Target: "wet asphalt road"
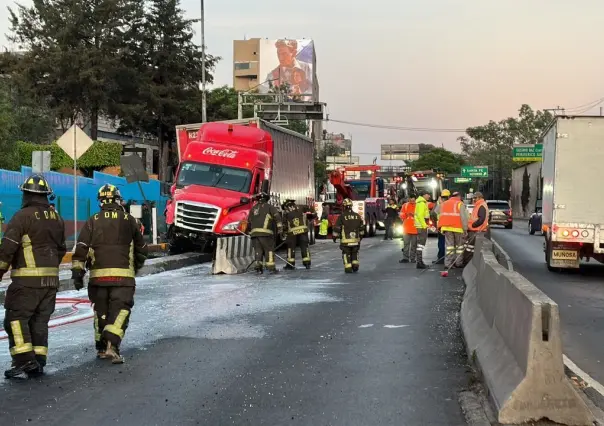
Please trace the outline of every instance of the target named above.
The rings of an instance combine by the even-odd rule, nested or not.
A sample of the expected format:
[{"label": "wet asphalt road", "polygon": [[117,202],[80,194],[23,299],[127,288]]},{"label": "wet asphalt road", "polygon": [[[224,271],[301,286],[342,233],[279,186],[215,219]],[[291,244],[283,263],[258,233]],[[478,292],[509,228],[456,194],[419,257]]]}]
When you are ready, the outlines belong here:
[{"label": "wet asphalt road", "polygon": [[[128,363],[117,367],[95,359],[91,347],[92,332],[90,322],[57,328],[51,335],[51,361],[57,367],[41,380],[26,380],[0,384],[0,425],[148,425],[340,425],[344,426],[409,425],[465,425],[457,399],[458,392],[467,386],[470,380],[458,324],[458,312],[464,289],[458,273],[442,279],[435,270],[421,274],[411,265],[400,265],[398,241],[384,242],[377,238],[364,240],[359,274],[344,274],[336,245],[325,241],[314,247],[314,269],[286,272],[273,276],[210,277],[201,267],[141,279],[137,291],[137,305],[122,349]],[[430,258],[435,258],[435,239],[430,239]]]},{"label": "wet asphalt road", "polygon": [[529,235],[524,222],[517,221],[513,230],[493,229],[493,237],[504,249],[512,259],[515,270],[523,275],[555,301],[559,305],[562,327],[564,353],[576,364],[600,383],[604,382],[604,265],[592,260],[588,263],[581,265],[581,271],[549,272],[546,267],[543,249],[544,238],[539,234]]}]

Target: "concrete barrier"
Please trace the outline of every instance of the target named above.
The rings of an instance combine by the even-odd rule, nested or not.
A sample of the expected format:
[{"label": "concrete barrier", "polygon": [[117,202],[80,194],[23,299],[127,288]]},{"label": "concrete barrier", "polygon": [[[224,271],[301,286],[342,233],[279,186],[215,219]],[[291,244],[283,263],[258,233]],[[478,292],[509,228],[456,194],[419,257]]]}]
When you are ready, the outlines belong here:
[{"label": "concrete barrier", "polygon": [[239,236],[223,237],[217,240],[215,257],[212,269],[212,274],[237,274],[245,272],[247,268],[254,260],[254,253],[250,237],[242,235]]},{"label": "concrete barrier", "polygon": [[[188,253],[174,256],[168,256],[152,259],[148,259],[143,267],[137,272],[137,277],[140,277],[177,269],[202,263],[211,261],[211,254]],[[60,283],[59,291],[75,290],[71,278],[71,271],[68,269],[62,270],[59,275]],[[8,286],[0,288],[0,303],[4,303],[5,292]],[[88,279],[88,273],[84,280],[86,286]]]},{"label": "concrete barrier", "polygon": [[489,238],[492,244],[492,251],[500,265],[501,265],[506,269],[510,271],[514,271],[513,266],[512,260],[499,244],[491,238]]},{"label": "concrete barrier", "polygon": [[479,368],[491,399],[494,404],[499,422],[503,424],[516,424],[545,419],[568,425],[593,425],[594,418],[584,401],[566,377],[564,369],[558,305],[517,272],[510,271],[500,265],[492,251],[492,242],[482,237],[478,237],[473,261],[462,271],[466,287],[461,314],[461,324],[469,355]]}]

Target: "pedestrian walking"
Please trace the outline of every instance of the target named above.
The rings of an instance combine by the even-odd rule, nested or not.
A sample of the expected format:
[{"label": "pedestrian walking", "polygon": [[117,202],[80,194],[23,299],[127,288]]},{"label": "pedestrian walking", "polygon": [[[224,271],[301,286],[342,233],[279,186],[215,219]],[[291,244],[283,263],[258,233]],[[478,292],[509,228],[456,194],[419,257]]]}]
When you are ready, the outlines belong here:
[{"label": "pedestrian walking", "polygon": [[338,218],[332,234],[334,243],[340,238],[340,249],[342,250],[343,262],[346,273],[358,272],[360,266],[359,255],[360,247],[360,243],[364,235],[365,226],[362,217],[352,210],[353,204],[350,199],[345,199],[342,204],[343,208],[343,212]]},{"label": "pedestrian walking", "polygon": [[14,378],[22,375],[37,376],[42,374],[47,362],[48,352],[48,323],[55,308],[56,293],[59,286],[59,267],[66,252],[64,222],[57,212],[51,209],[48,198],[53,192],[47,180],[41,175],[36,174],[27,178],[20,188],[23,193],[22,208],[10,219],[0,246],[0,279],[11,268],[11,282],[5,296],[5,309],[4,328],[8,335],[10,352],[12,359],[12,367],[4,372],[6,378]]},{"label": "pedestrian walking", "polygon": [[98,358],[111,360],[112,364],[122,364],[124,360],[120,353],[120,347],[125,335],[134,303],[135,285],[135,277],[147,258],[148,250],[136,219],[124,210],[121,204],[122,197],[118,188],[110,184],[105,184],[98,190],[97,199],[100,205],[100,211],[88,218],[80,233],[72,260],[72,277],[76,291],[84,288],[84,275],[89,270],[88,296],[94,307],[94,327],[95,345]]},{"label": "pedestrian walking", "polygon": [[309,248],[308,227],[308,215],[312,213],[306,208],[297,205],[293,199],[287,199],[283,206],[283,222],[285,226],[286,234],[286,241],[288,253],[287,263],[284,269],[295,269],[295,257],[296,247],[300,247],[303,265],[309,270],[311,266],[311,256]]},{"label": "pedestrian walking", "polygon": [[463,267],[464,245],[468,227],[468,212],[458,192],[454,192],[450,199],[441,204],[438,227],[441,228],[445,238],[446,249],[445,262],[445,269],[449,269],[454,266],[459,268]]},{"label": "pedestrian walking", "polygon": [[417,242],[416,265],[416,269],[426,269],[427,267],[424,262],[423,258],[428,236],[428,221],[430,216],[430,212],[428,207],[428,203],[431,197],[430,192],[425,192],[416,199],[416,203],[414,217],[414,224],[417,230]]},{"label": "pedestrian walking", "polygon": [[[445,252],[445,238],[440,228],[437,226],[438,234],[438,250],[437,259],[432,264],[444,264]],[[441,194],[437,203],[432,212],[433,217],[434,215],[434,220],[437,224],[440,216],[440,207],[442,203],[448,200],[450,196],[450,192],[448,189],[444,189]]]},{"label": "pedestrian walking", "polygon": [[257,273],[262,274],[265,266],[270,272],[275,273],[277,272],[275,261],[275,244],[277,235],[283,235],[283,228],[281,216],[278,210],[269,203],[270,197],[268,193],[263,191],[259,194],[257,203],[251,209],[247,225],[246,233],[249,232],[255,253],[256,266],[255,267]]},{"label": "pedestrian walking", "polygon": [[416,205],[416,201],[414,197],[409,197],[408,201],[401,207],[400,218],[403,223],[403,258],[398,262],[403,263],[416,263],[417,243],[417,238],[418,232],[415,226],[415,217],[414,219]]},{"label": "pedestrian walking", "polygon": [[466,245],[464,263],[466,265],[470,262],[474,254],[476,237],[481,233],[485,233],[488,229],[489,223],[488,224],[489,211],[488,206],[481,191],[474,194],[474,208],[470,216],[468,227],[468,235]]}]

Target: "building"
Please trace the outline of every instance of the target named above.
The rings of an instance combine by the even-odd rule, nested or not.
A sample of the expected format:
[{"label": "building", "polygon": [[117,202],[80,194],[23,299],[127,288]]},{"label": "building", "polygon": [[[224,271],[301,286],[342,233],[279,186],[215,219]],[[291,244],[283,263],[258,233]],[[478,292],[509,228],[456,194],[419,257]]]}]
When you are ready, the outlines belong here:
[{"label": "building", "polygon": [[233,49],[233,86],[235,90],[243,92],[254,91],[261,93],[266,93],[278,87],[287,85],[290,95],[295,96],[306,102],[319,102],[319,85],[317,77],[316,58],[314,41],[309,39],[301,39],[297,40],[285,39],[272,40],[256,38],[246,40],[234,40]]}]

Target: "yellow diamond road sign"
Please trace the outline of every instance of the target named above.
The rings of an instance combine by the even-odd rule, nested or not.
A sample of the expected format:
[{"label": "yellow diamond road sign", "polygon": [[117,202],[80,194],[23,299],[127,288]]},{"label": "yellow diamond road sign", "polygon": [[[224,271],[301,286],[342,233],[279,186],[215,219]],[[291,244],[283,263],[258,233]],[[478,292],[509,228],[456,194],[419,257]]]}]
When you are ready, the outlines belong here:
[{"label": "yellow diamond road sign", "polygon": [[62,135],[57,141],[57,145],[67,153],[72,159],[76,160],[84,154],[94,143],[90,137],[78,126],[74,124],[71,128]]}]

